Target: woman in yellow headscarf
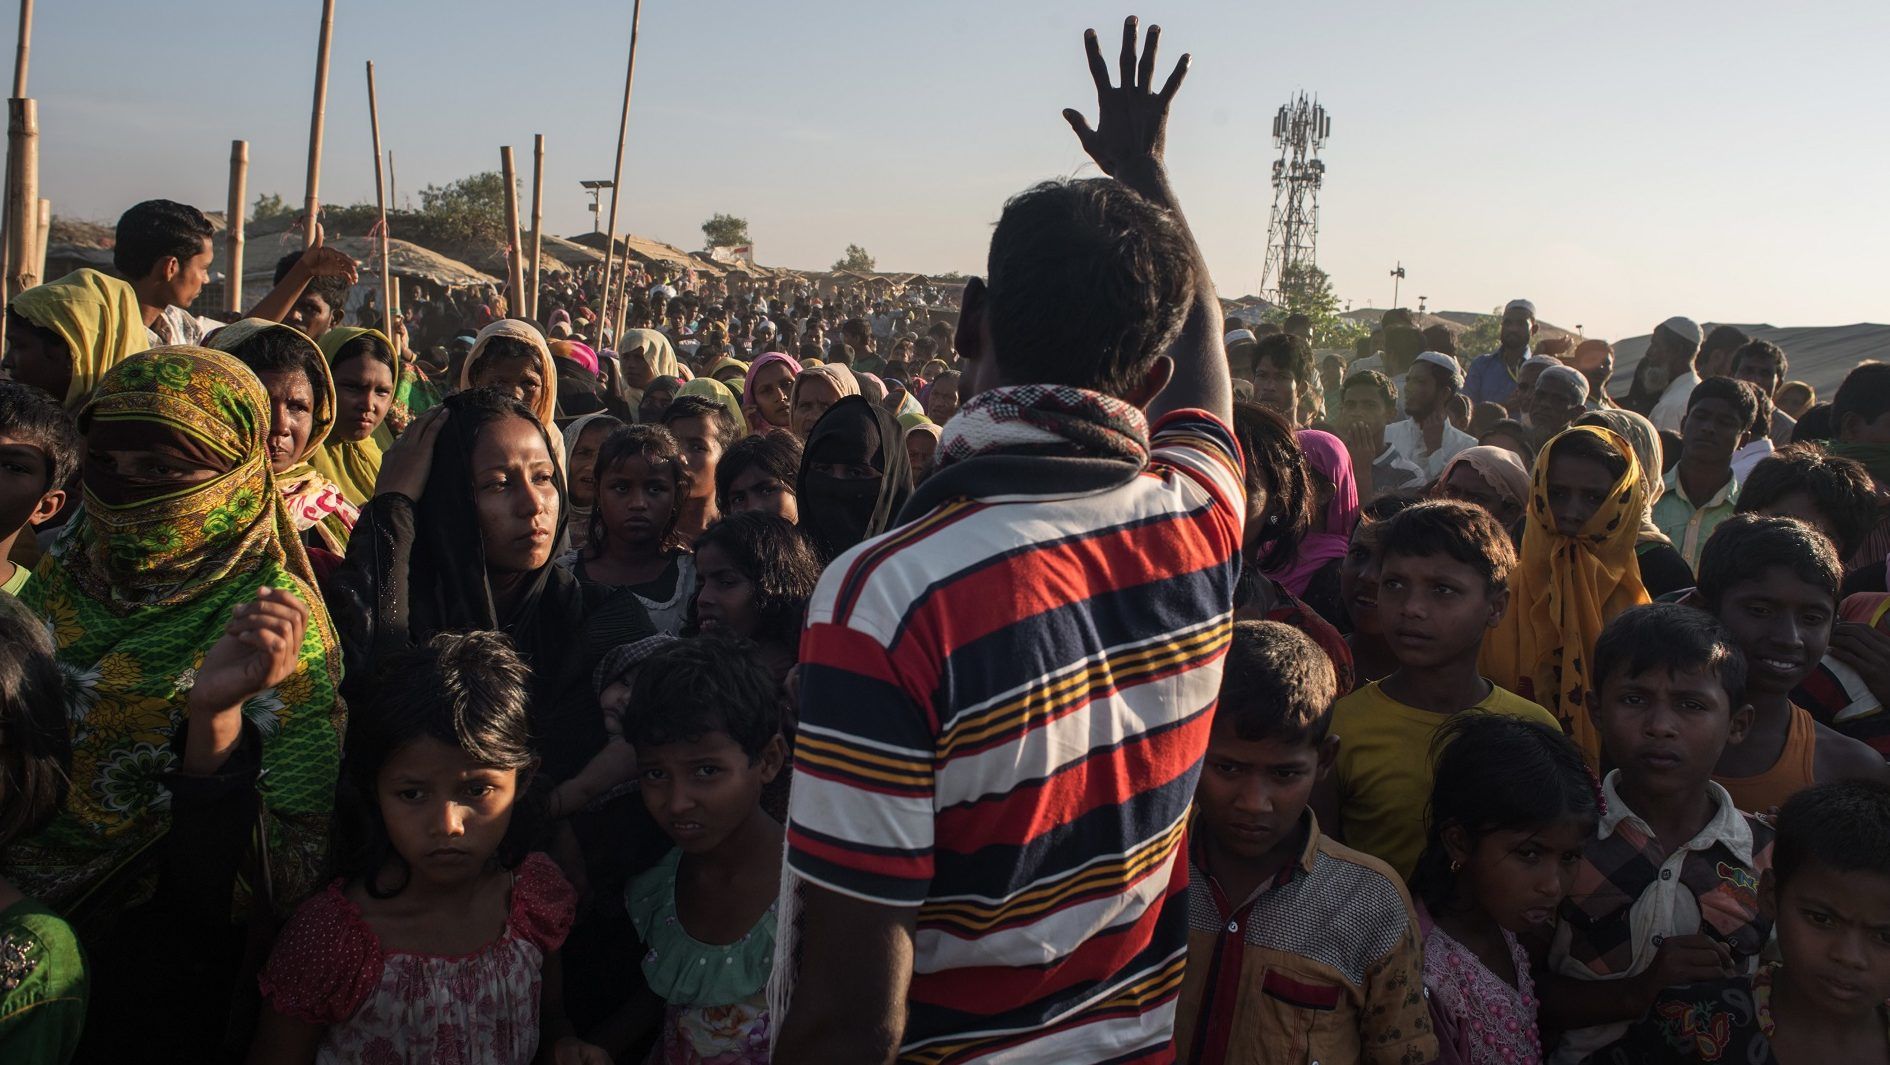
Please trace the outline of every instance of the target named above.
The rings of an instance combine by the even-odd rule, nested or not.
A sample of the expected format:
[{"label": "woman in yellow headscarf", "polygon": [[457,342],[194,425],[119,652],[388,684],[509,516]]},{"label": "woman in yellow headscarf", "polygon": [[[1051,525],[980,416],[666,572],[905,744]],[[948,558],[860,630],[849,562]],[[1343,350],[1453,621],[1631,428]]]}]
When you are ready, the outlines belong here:
[{"label": "woman in yellow headscarf", "polygon": [[1653,598],[1694,586],[1694,575],[1686,560],[1673,545],[1671,540],[1652,520],[1652,509],[1664,492],[1663,449],[1658,431],[1646,417],[1624,408],[1615,407],[1586,413],[1576,419],[1575,424],[1600,426],[1612,430],[1630,444],[1638,461],[1646,494],[1645,505],[1636,539],[1636,556],[1642,582]]},{"label": "woman in yellow headscarf", "polygon": [[373,437],[391,408],[399,375],[399,359],[394,347],[380,331],[358,327],[338,327],[323,334],[317,343],[330,368],[337,402],[336,420],[321,448],[310,457],[311,468],[335,484],[349,503],[359,508],[373,496],[384,452]]},{"label": "woman in yellow headscarf", "polygon": [[327,564],[337,566],[345,555],[347,539],[360,513],[332,480],[315,470],[309,460],[321,450],[336,421],[337,402],[327,359],[313,342],[297,329],[271,321],[250,317],[216,331],[205,346],[231,354],[257,374],[271,401],[271,427],[268,439],[272,472],[299,535],[306,548],[328,552]]},{"label": "woman in yellow headscarf", "polygon": [[749,435],[747,420],[742,410],[740,397],[725,383],[712,377],[700,377],[685,383],[676,396],[697,396],[708,399],[722,407],[727,413],[734,428],[732,440],[739,440]]},{"label": "woman in yellow headscarf", "polygon": [[540,424],[557,440],[558,432],[555,422],[557,407],[557,374],[554,358],[543,335],[531,323],[514,319],[501,319],[486,326],[476,335],[474,346],[462,364],[459,382],[460,390],[491,387],[507,391],[533,411]]},{"label": "woman in yellow headscarf", "polygon": [[43,389],[75,414],[87,401],[104,373],[131,355],[150,347],[135,292],[127,283],[91,269],[81,269],[52,282],[28,289],[14,297],[7,310],[5,369],[14,380]]},{"label": "woman in yellow headscarf", "polygon": [[1590,660],[1596,640],[1607,622],[1629,607],[1651,601],[1641,580],[1634,551],[1647,491],[1633,447],[1617,433],[1597,426],[1576,426],[1554,437],[1537,457],[1532,474],[1520,560],[1510,584],[1510,605],[1501,622],[1485,641],[1481,657],[1482,673],[1494,683],[1539,703],[1556,716],[1593,765],[1599,762],[1600,742],[1586,705],[1592,686]]}]

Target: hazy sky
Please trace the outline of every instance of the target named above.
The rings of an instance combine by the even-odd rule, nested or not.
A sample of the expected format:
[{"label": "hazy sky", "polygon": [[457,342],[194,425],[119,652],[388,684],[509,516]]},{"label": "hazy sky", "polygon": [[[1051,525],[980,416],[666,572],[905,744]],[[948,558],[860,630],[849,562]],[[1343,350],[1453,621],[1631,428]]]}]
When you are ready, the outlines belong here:
[{"label": "hazy sky", "polygon": [[[1185,49],[1196,57],[1170,132],[1170,169],[1225,296],[1258,288],[1270,205],[1270,115],[1295,89],[1316,92],[1333,115],[1319,260],[1355,306],[1387,305],[1394,261],[1405,263],[1404,304],[1473,311],[1529,295],[1547,320],[1611,338],[1642,332],[1666,315],[1799,326],[1886,319],[1890,85],[1881,68],[1890,4],[1830,2],[1787,9],[1747,2],[1406,3],[1181,0],[1142,3],[1135,12],[1165,28],[1163,69]],[[711,212],[748,217],[761,262],[822,269],[857,241],[886,269],[977,272],[1003,198],[1039,179],[1094,172],[1058,114],[1067,105],[1095,114],[1079,33],[1092,24],[1111,42],[1128,7],[1091,0],[800,0],[648,0],[643,17],[620,226],[693,249]],[[60,213],[111,221],[130,202],[160,196],[223,208],[231,138],[251,141],[250,190],[301,200],[320,0],[62,0],[38,5],[30,93],[40,100],[42,189]],[[324,202],[368,200],[374,187],[362,61],[375,59],[385,144],[396,150],[400,196],[498,164],[498,145],[514,144],[527,170],[533,133],[548,135],[546,224],[560,234],[591,228],[580,179],[609,177],[630,19],[628,0],[339,0],[322,189]]]}]

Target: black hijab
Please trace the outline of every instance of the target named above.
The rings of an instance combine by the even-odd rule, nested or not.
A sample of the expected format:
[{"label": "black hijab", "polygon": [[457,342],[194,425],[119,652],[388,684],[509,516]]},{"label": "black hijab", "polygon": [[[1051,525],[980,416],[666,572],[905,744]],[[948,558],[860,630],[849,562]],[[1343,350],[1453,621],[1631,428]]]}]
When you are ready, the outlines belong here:
[{"label": "black hijab", "polygon": [[[813,427],[807,439],[797,484],[801,529],[809,534],[824,565],[858,543],[889,529],[912,490],[911,471],[897,419],[862,396],[848,396],[831,406]],[[879,472],[878,478],[841,478],[813,471],[815,465],[865,465]]]}]

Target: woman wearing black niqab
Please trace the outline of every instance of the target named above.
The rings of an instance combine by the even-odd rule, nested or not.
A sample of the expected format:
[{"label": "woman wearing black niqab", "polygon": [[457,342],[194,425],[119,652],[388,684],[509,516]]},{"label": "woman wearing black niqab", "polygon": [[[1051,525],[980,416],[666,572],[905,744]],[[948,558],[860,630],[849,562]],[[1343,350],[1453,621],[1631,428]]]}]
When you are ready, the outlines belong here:
[{"label": "woman wearing black niqab", "polygon": [[811,538],[824,565],[855,545],[890,528],[912,490],[911,471],[899,425],[892,415],[861,396],[848,396],[831,406],[809,432],[798,480],[801,529]]}]

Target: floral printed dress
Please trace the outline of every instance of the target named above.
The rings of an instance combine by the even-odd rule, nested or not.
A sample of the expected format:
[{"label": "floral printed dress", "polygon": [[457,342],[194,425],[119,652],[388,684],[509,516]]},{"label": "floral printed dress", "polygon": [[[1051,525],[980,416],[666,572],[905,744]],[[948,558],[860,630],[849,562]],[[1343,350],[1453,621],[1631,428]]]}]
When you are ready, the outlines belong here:
[{"label": "floral printed dress", "polygon": [[1538,1009],[1528,956],[1514,935],[1505,930],[1502,934],[1511,956],[1519,986],[1513,987],[1483,964],[1475,953],[1433,923],[1428,914],[1420,909],[1420,921],[1425,933],[1424,983],[1444,1065],[1535,1065],[1544,1059],[1538,1024]]},{"label": "floral printed dress", "polygon": [[626,893],[627,907],[640,939],[649,947],[641,965],[652,990],[667,1003],[662,1040],[649,1059],[662,1065],[768,1065],[771,1028],[766,1002],[766,986],[771,972],[777,915],[773,907],[740,939],[728,945],[709,945],[695,940],[677,919],[675,883],[681,852],[673,849],[657,866],[633,880]]},{"label": "floral printed dress", "polygon": [[471,954],[452,956],[386,951],[338,881],[300,906],[283,931],[259,980],[265,1001],[279,1013],[327,1027],[315,1061],[325,1065],[530,1065],[538,1049],[540,1026],[539,1008],[544,957],[561,946],[575,916],[575,893],[554,864],[542,854],[532,854],[515,870],[507,926],[498,938]]}]

